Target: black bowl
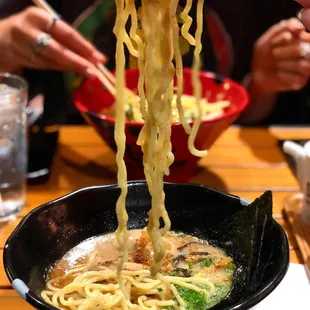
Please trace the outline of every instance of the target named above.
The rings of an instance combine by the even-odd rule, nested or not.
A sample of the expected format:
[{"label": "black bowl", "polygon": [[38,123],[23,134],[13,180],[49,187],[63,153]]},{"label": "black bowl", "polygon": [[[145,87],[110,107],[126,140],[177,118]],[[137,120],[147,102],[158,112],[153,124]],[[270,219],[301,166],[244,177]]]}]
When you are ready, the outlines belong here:
[{"label": "black bowl", "polygon": [[[4,248],[4,264],[7,275],[16,291],[33,306],[38,309],[57,309],[45,303],[39,296],[44,284],[45,275],[49,267],[69,250],[86,239],[98,235],[114,231],[117,225],[115,206],[120,190],[116,185],[110,185],[83,189],[48,203],[35,209],[24,218],[9,238]],[[207,229],[221,222],[246,207],[250,203],[241,198],[223,193],[200,185],[178,184],[166,183],[165,187],[166,197],[166,206],[172,221],[172,229],[178,231],[202,236]],[[289,261],[289,249],[286,235],[280,225],[273,221],[273,227],[270,238],[274,241],[269,263],[264,270],[262,280],[256,290],[234,302],[216,309],[226,310],[239,309],[249,309],[257,304],[273,291],[286,274]],[[129,182],[127,206],[130,219],[128,228],[141,228],[145,226],[147,215],[150,205],[150,198],[145,181]],[[265,249],[270,251],[270,246]]]}]

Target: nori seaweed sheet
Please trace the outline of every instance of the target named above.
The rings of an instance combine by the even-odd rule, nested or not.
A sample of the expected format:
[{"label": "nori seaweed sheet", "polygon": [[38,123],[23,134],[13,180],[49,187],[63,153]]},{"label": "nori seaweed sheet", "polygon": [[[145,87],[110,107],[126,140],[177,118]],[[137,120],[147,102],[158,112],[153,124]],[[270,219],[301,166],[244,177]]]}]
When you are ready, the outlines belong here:
[{"label": "nori seaweed sheet", "polygon": [[229,295],[212,309],[222,309],[223,307],[230,306],[241,301],[258,288],[261,283],[264,272],[269,263],[273,249],[274,243],[272,236],[273,223],[272,214],[272,193],[267,190],[261,197],[256,199],[253,203],[234,214],[229,218],[217,225],[208,229],[205,235],[210,243],[223,249],[232,257],[237,267],[234,277],[234,285]]}]

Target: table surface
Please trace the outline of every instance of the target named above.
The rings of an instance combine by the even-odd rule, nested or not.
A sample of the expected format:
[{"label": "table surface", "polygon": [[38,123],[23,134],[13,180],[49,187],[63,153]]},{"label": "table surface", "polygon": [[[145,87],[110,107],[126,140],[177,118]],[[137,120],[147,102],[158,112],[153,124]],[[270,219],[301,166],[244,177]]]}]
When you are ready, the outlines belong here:
[{"label": "table surface", "polygon": [[[278,139],[310,139],[310,128],[273,128],[265,129],[232,127],[219,138],[206,157],[199,162],[199,169],[196,176],[192,178],[190,182],[204,184],[252,200],[262,194],[265,190],[269,189],[273,191],[274,203],[274,217],[287,232],[290,244],[290,252],[291,262],[302,263],[302,259],[293,236],[289,230],[288,224],[282,215],[283,206],[282,202],[285,197],[298,191],[298,184],[277,144]],[[60,128],[60,140],[51,175],[47,184],[40,186],[29,186],[27,192],[27,201],[23,212],[13,221],[0,225],[0,257],[2,257],[4,244],[10,234],[22,218],[31,210],[39,205],[64,195],[74,190],[91,185],[116,184],[116,166],[114,154],[102,141],[92,128],[85,126],[69,126]],[[32,308],[19,297],[11,287],[4,271],[2,259],[0,259],[0,308],[8,310],[26,310]]]}]

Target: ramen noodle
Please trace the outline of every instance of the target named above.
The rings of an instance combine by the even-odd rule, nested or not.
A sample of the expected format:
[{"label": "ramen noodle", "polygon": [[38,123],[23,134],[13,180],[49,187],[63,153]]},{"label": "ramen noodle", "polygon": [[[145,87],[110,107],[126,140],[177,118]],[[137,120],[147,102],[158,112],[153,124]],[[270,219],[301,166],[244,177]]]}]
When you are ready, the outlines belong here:
[{"label": "ramen noodle", "polygon": [[[117,38],[116,59],[116,99],[117,103],[115,137],[117,149],[118,180],[121,192],[116,208],[119,224],[116,235],[120,248],[124,254],[120,262],[118,270],[118,277],[120,285],[124,289],[121,275],[122,267],[127,258],[128,251],[126,245],[128,238],[127,223],[128,217],[125,204],[127,192],[127,184],[126,167],[124,162],[125,142],[124,124],[125,112],[125,44],[131,54],[137,57],[139,70],[138,92],[140,99],[140,111],[144,124],[136,143],[142,147],[144,171],[152,201],[147,228],[153,248],[154,254],[151,266],[151,273],[153,277],[160,271],[165,253],[162,237],[170,229],[171,223],[164,205],[163,177],[170,174],[169,168],[174,160],[171,142],[171,124],[172,112],[171,105],[173,98],[175,72],[177,76],[177,103],[181,122],[189,135],[188,146],[192,154],[198,156],[205,156],[208,152],[195,149],[194,142],[202,118],[201,97],[201,86],[199,78],[202,27],[203,23],[203,8],[204,0],[199,0],[197,4],[197,28],[195,32],[195,42],[192,80],[196,107],[198,112],[192,130],[185,119],[181,103],[183,66],[179,51],[179,44],[176,38],[178,31],[178,0],[144,0],[140,11],[143,39],[138,34],[137,11],[133,0],[117,0],[117,17],[115,27],[115,33]],[[190,36],[188,32],[188,24],[190,20],[187,16],[192,3],[188,3],[181,17],[186,21],[183,26],[184,37]],[[128,36],[125,26],[129,18],[131,22],[131,28]],[[160,218],[165,224],[160,228]],[[175,58],[176,66],[172,63]],[[138,48],[134,48],[133,41]]]},{"label": "ramen noodle", "polygon": [[128,253],[128,262],[124,263],[123,275],[124,285],[129,293],[127,301],[124,299],[117,280],[116,270],[119,258],[122,254],[119,250],[114,233],[100,236],[85,241],[69,251],[52,269],[49,274],[46,290],[42,292],[42,297],[48,302],[59,308],[78,309],[176,309],[203,310],[211,308],[225,297],[231,289],[232,285],[233,274],[236,267],[231,258],[223,251],[195,237],[181,233],[169,232],[162,238],[166,249],[161,277],[153,279],[148,269],[152,259],[152,248],[147,232],[143,230],[131,230],[129,234]]},{"label": "ramen noodle", "polygon": [[[181,31],[184,38],[194,46],[194,58],[192,78],[194,100],[190,99],[195,105],[197,112],[192,128],[188,123],[182,106],[183,82],[183,67],[179,44],[178,9],[178,0],[143,0],[140,10],[141,28],[138,35],[137,9],[134,0],[116,0],[117,16],[114,31],[117,38],[116,55],[116,115],[115,138],[117,149],[118,182],[121,192],[116,207],[118,227],[115,233],[115,242],[105,244],[97,249],[88,249],[90,255],[68,267],[59,275],[51,275],[46,288],[42,293],[43,299],[61,309],[83,310],[90,309],[146,309],[158,309],[203,310],[214,296],[224,297],[230,289],[234,267],[231,258],[225,256],[223,252],[215,254],[212,248],[205,249],[202,241],[190,236],[182,236],[169,232],[171,224],[164,203],[165,199],[163,177],[169,174],[169,168],[174,160],[171,143],[171,123],[173,119],[172,106],[177,106],[180,121],[189,135],[188,148],[194,156],[205,156],[208,152],[195,149],[194,142],[203,116],[202,91],[199,77],[203,10],[204,0],[198,0],[196,12],[197,28],[193,37],[189,32],[192,22],[189,13],[192,7],[192,0],[188,0],[185,8],[180,17],[184,22]],[[134,238],[127,229],[128,215],[126,209],[127,183],[127,174],[124,160],[125,146],[126,94],[125,87],[125,45],[132,56],[138,59],[139,74],[138,89],[140,113],[144,124],[137,143],[142,148],[144,171],[150,195],[152,199],[147,228],[140,237]],[[230,285],[218,289],[216,280],[217,276]],[[174,79],[177,75],[177,91],[174,99]],[[131,26],[128,34],[125,27],[130,20]],[[211,281],[209,275],[213,271],[217,274]],[[179,244],[177,253],[172,248],[175,244]],[[134,251],[130,246],[133,237]],[[115,257],[105,258],[115,253]]]}]

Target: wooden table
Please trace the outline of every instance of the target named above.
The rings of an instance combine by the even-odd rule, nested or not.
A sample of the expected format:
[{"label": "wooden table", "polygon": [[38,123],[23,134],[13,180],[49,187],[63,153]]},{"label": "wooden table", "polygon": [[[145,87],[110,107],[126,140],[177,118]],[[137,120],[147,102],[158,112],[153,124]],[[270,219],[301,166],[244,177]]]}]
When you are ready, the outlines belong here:
[{"label": "wooden table", "polygon": [[[282,202],[284,198],[298,190],[298,184],[287,164],[277,145],[277,139],[310,138],[310,128],[294,128],[251,129],[231,128],[222,135],[210,151],[209,155],[200,162],[201,169],[191,182],[205,184],[243,197],[252,200],[268,189],[273,190],[274,200],[274,216],[287,232],[290,243],[291,262],[303,263],[294,238],[288,230],[288,225],[282,214]],[[78,126],[61,128],[60,143],[49,182],[41,186],[28,187],[26,207],[17,219],[5,224],[0,225],[0,256],[2,257],[4,244],[9,235],[24,215],[37,206],[74,190],[91,185],[116,183],[116,166],[113,154],[91,127]],[[0,309],[11,310],[21,310],[32,309],[12,289],[3,269],[2,258],[0,264]]]}]

